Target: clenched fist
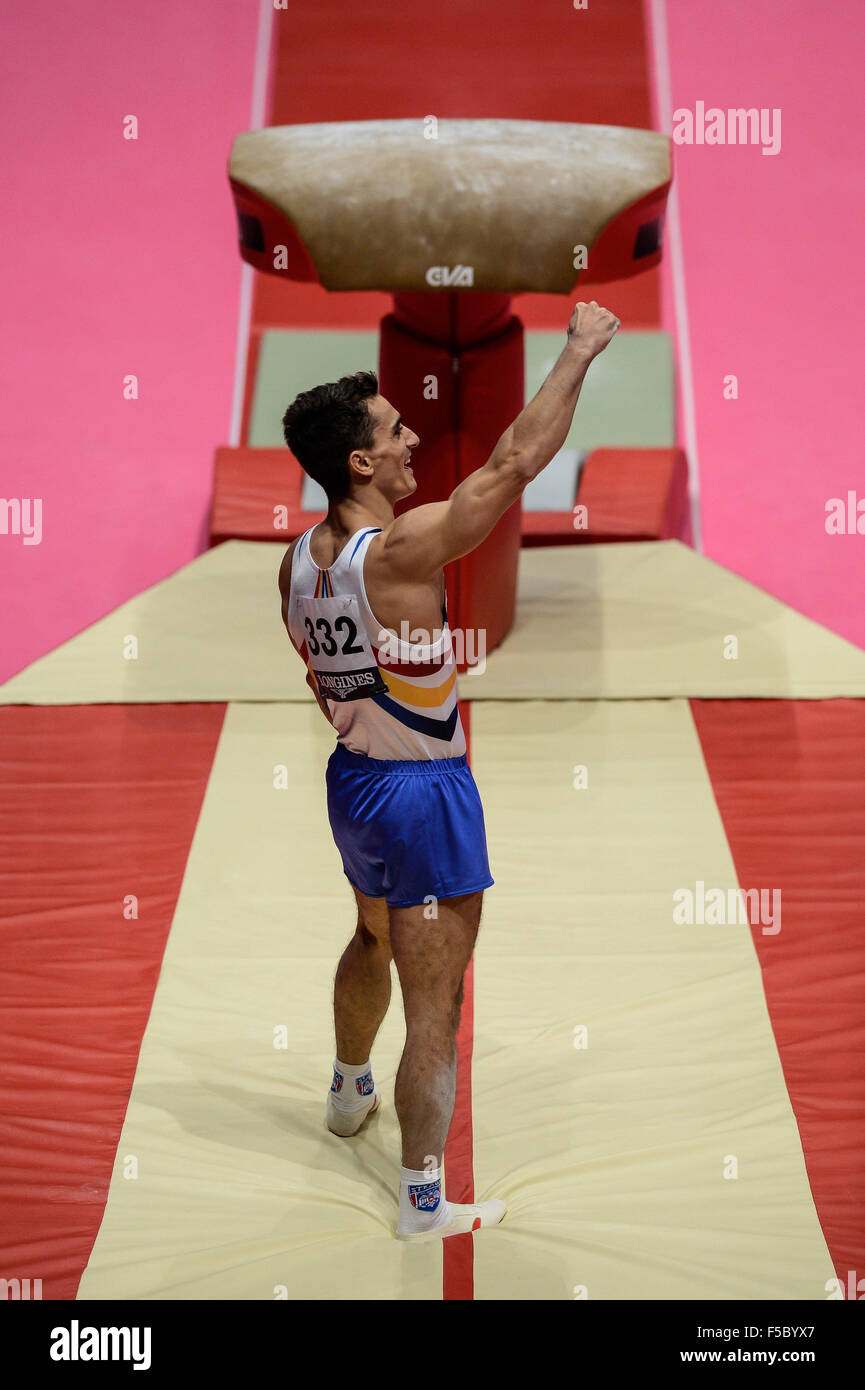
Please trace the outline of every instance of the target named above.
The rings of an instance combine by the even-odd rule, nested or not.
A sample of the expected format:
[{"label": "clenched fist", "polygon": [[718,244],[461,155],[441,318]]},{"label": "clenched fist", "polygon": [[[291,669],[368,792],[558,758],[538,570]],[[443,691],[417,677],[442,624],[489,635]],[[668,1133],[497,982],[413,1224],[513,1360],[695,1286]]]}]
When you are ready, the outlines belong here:
[{"label": "clenched fist", "polygon": [[576,304],[568,326],[568,336],[569,340],[587,351],[593,358],[603,351],[620,326],[620,320],[609,310],[598,305],[596,301],[590,303],[580,302]]}]

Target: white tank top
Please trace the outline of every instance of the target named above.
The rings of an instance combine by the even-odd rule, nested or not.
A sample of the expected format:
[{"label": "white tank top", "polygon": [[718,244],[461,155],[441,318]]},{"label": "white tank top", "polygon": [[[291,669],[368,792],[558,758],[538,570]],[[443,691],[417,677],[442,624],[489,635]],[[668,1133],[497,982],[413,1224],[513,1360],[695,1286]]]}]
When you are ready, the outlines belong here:
[{"label": "white tank top", "polygon": [[409,644],[377,621],[368,603],[363,574],[367,545],[382,528],[366,527],[352,535],[330,567],[321,570],[310,556],[311,527],[301,538],[293,554],[287,619],[290,635],[312,673],[320,694],[326,701],[340,742],[350,751],[383,760],[425,760],[458,757],[467,751],[458,707],[456,662],[444,604],[441,636],[435,643],[424,645]]}]

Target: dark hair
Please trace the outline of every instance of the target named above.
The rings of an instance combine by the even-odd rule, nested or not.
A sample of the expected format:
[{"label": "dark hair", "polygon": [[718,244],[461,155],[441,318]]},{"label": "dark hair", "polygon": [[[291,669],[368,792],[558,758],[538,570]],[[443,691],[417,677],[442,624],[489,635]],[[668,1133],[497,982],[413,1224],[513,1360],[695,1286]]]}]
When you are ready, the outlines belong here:
[{"label": "dark hair", "polygon": [[335,382],[321,385],[298,395],[285,412],[282,423],[285,442],[308,475],[321,485],[330,500],[344,498],[349,492],[348,457],[354,449],[369,449],[373,446],[375,423],[365,403],[378,394],[378,380],[375,371],[358,371]]}]

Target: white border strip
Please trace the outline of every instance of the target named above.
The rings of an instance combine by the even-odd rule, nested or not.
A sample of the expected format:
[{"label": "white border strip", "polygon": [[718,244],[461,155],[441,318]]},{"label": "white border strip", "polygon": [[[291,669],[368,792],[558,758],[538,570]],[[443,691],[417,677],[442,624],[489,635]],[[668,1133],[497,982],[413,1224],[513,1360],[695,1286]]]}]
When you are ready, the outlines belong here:
[{"label": "white border strip", "polygon": [[[694,549],[702,552],[702,536],[700,494],[700,475],[692,360],[683,251],[677,189],[675,179],[668,198],[667,224],[682,405],[684,436],[689,468],[691,517]],[[652,81],[656,124],[658,129],[670,135],[672,131],[672,96],[667,29],[666,0],[646,0],[645,12],[651,56],[650,75]]]},{"label": "white border strip", "polygon": [[[251,325],[254,272],[251,266],[243,261],[241,269],[240,293],[229,442],[231,447],[237,447],[240,443]],[[250,114],[250,129],[261,129],[265,120],[274,14],[273,0],[260,0]]]}]

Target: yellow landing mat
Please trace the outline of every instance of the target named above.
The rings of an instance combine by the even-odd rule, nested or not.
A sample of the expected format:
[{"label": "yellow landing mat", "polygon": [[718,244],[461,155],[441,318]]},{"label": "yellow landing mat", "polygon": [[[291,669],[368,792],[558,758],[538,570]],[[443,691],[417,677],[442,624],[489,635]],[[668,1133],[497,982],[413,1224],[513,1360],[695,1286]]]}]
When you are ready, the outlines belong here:
[{"label": "yellow landing mat", "polygon": [[666,696],[718,698],[818,698],[865,695],[865,652],[677,541],[522,550],[517,621],[503,644],[489,657],[485,673],[464,678],[460,692],[463,699],[549,698],[632,698]]},{"label": "yellow landing mat", "polygon": [[[486,673],[461,680],[463,699],[706,697],[822,698],[865,695],[865,653],[676,541],[523,550],[521,554],[517,621],[504,644],[489,657]],[[230,541],[213,549],[26,668],[0,687],[0,704],[54,704],[248,700],[313,701],[281,623],[276,580],[282,547],[268,543]]]},{"label": "yellow landing mat", "polygon": [[207,551],[172,575],[134,597],[0,686],[0,704],[20,703],[43,704],[182,702],[237,700],[296,700],[314,704],[314,698],[304,683],[302,666],[282,626],[277,578],[285,548],[275,544],[231,541]]},{"label": "yellow landing mat", "polygon": [[[674,927],[671,894],[681,886],[735,886],[735,874],[685,701],[483,703],[473,711],[473,760],[485,807],[495,886],[487,895],[475,967],[474,1123],[476,1194],[505,1196],[511,1208],[505,1225],[475,1237],[475,1298],[570,1299],[583,1288],[591,1299],[822,1298],[833,1269],[819,1228],[747,927]],[[398,985],[372,1060],[384,1109],[355,1140],[338,1140],[324,1128],[324,1102],[333,1054],[331,988],[337,960],[353,928],[353,904],[327,824],[322,773],[332,736],[315,707],[274,704],[230,706],[188,862],[118,1149],[105,1215],[78,1296],[82,1299],[441,1299],[442,1245],[408,1248],[393,1239],[400,1145],[391,1096],[404,1032]],[[587,767],[588,789],[572,788],[576,765]],[[583,1027],[588,1046],[574,1048],[575,1029]]]},{"label": "yellow landing mat", "polygon": [[[374,1054],[376,1079],[384,1088],[382,1112],[356,1137],[342,1141],[325,1130],[324,1113],[333,1057],[331,990],[336,963],[355,926],[354,901],[327,826],[323,771],[333,738],[316,707],[274,705],[229,707],[190,854],[119,1143],[104,1218],[79,1290],[79,1299],[441,1299],[442,1244],[408,1247],[393,1238],[400,1155],[392,1087],[405,1033],[398,986]],[[274,769],[287,766],[290,791],[274,788]]]},{"label": "yellow landing mat", "polygon": [[[503,1197],[510,1207],[505,1225],[475,1237],[475,1299],[822,1299],[833,1268],[814,1208],[797,1130],[769,1020],[758,962],[748,925],[674,925],[672,896],[678,888],[735,887],[737,879],[687,703],[663,702],[480,704],[472,709],[472,763],[484,803],[493,877],[475,956],[474,1136],[476,1192]],[[587,769],[587,788],[573,788],[576,766]]]}]

